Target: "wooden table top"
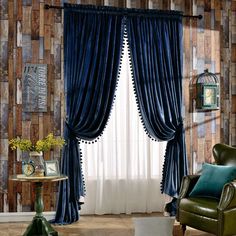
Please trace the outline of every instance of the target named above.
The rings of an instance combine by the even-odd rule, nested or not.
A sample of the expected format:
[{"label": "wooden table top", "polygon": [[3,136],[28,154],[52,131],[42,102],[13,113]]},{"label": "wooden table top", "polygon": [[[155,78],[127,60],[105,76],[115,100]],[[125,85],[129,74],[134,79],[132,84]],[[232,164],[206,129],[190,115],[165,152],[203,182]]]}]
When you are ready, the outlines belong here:
[{"label": "wooden table top", "polygon": [[69,178],[65,175],[50,176],[36,177],[32,176],[28,176],[21,174],[17,175],[13,175],[9,176],[9,180],[15,181],[34,182],[49,182],[60,181],[68,179]]}]

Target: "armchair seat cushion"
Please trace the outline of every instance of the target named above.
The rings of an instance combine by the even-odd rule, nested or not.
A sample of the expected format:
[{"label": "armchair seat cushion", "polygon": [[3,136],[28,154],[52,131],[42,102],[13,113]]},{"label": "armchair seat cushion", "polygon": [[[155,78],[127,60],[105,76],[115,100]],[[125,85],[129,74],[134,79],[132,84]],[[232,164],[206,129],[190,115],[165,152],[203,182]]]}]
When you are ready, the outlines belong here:
[{"label": "armchair seat cushion", "polygon": [[185,198],[181,199],[180,203],[179,208],[184,211],[203,216],[210,218],[217,219],[217,207],[219,203],[219,201],[215,198],[197,197],[188,197],[190,198]]}]

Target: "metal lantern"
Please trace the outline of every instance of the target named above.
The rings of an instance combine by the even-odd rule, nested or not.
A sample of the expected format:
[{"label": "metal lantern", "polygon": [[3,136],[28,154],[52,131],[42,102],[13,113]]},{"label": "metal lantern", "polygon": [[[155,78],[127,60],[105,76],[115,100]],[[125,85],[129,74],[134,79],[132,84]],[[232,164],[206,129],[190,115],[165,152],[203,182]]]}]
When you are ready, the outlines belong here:
[{"label": "metal lantern", "polygon": [[216,74],[212,73],[207,70],[205,70],[203,74],[198,75],[196,83],[196,108],[200,110],[215,110],[219,109],[219,83]]}]

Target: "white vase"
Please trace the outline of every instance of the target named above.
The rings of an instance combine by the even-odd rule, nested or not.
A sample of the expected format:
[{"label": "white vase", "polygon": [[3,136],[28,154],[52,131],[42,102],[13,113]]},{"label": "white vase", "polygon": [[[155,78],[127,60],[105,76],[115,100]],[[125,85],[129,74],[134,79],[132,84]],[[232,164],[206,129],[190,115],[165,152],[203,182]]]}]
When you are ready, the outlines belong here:
[{"label": "white vase", "polygon": [[45,168],[44,170],[44,165],[43,152],[39,152],[33,151],[29,153],[29,161],[34,165],[35,169],[35,171],[32,176],[37,177],[42,177],[44,176]]}]

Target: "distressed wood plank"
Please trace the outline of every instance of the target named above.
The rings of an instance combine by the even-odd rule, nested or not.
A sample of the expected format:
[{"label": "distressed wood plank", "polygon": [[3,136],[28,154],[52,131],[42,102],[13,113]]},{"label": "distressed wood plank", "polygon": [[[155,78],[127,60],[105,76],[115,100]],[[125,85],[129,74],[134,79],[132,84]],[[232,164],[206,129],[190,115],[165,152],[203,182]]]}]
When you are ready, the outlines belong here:
[{"label": "distressed wood plank", "polygon": [[31,6],[32,4],[32,0],[22,0],[23,5],[26,6]]},{"label": "distressed wood plank", "polygon": [[234,0],[232,0],[232,4],[231,7],[232,11],[236,11],[236,1]]},{"label": "distressed wood plank", "polygon": [[17,123],[16,128],[16,136],[22,136],[22,107],[21,105],[17,105],[16,108],[16,125]]},{"label": "distressed wood plank", "polygon": [[231,54],[231,60],[234,64],[236,61],[236,44],[232,44],[232,46],[231,51],[232,49]]},{"label": "distressed wood plank", "polygon": [[236,113],[236,97],[234,94],[232,97],[232,112],[235,113]]},{"label": "distressed wood plank", "polygon": [[45,195],[44,195],[43,199],[44,203],[44,207],[45,211],[50,211],[51,209],[50,204],[51,206],[50,202],[51,204],[51,198],[49,194]]},{"label": "distressed wood plank", "polygon": [[8,0],[1,0],[0,15],[0,19],[8,19]]},{"label": "distressed wood plank", "polygon": [[171,0],[165,0],[167,1],[163,1],[163,9],[169,10],[170,8],[171,10]]},{"label": "distressed wood plank", "polygon": [[25,211],[29,211],[28,207],[31,203],[31,184],[26,182],[23,182],[22,185],[22,201],[23,211],[25,207],[26,208],[28,209]]},{"label": "distressed wood plank", "polygon": [[[51,131],[50,119],[50,115],[49,112],[44,114],[43,115],[43,135],[44,137],[48,135]],[[50,160],[50,152],[45,152],[44,155],[45,160]]]},{"label": "distressed wood plank", "polygon": [[60,134],[61,136],[61,102],[59,101],[55,101],[54,104],[54,117],[53,115],[54,119],[54,134],[59,136]]},{"label": "distressed wood plank", "polygon": [[32,13],[32,20],[31,27],[32,25],[31,34],[31,39],[34,40],[39,40],[39,36],[40,24],[40,19],[39,21],[40,11],[38,10],[33,10]]},{"label": "distressed wood plank", "polygon": [[1,41],[6,41],[4,42],[8,41],[9,30],[8,29],[9,25],[8,27],[9,21],[7,20],[2,20],[0,21],[1,25]]},{"label": "distressed wood plank", "polygon": [[51,48],[51,26],[49,25],[45,25],[44,30],[44,49],[46,50],[50,50]]},{"label": "distressed wood plank", "polygon": [[213,1],[205,0],[204,1],[204,11],[206,12],[210,12],[211,10],[211,2]]},{"label": "distressed wood plank", "polygon": [[38,139],[39,141],[39,129],[38,124],[33,124],[32,123],[31,128],[30,132],[31,130],[30,138],[32,141],[32,143],[36,143],[37,141]]},{"label": "distressed wood plank", "polygon": [[32,59],[32,44],[31,37],[32,36],[24,34],[26,35],[23,35],[22,40],[22,59],[24,64],[26,63],[30,63]]},{"label": "distressed wood plank", "polygon": [[39,36],[42,37],[44,36],[44,3],[40,3],[40,8],[39,23]]},{"label": "distressed wood plank", "polygon": [[22,104],[22,86],[21,79],[17,79],[17,87],[16,100],[16,104]]},{"label": "distressed wood plank", "polygon": [[7,161],[8,159],[9,152],[8,151],[8,139],[1,139],[0,152],[0,160],[3,161]]},{"label": "distressed wood plank", "polygon": [[61,78],[61,45],[59,44],[55,44],[54,47],[54,66],[55,70],[54,68],[55,79],[60,80]]},{"label": "distressed wood plank", "polygon": [[40,6],[40,1],[38,0],[32,0],[32,10],[39,10]]},{"label": "distressed wood plank", "polygon": [[30,35],[31,33],[31,17],[32,7],[30,6],[23,6],[23,12],[22,27],[22,32],[23,34],[27,34]]},{"label": "distressed wood plank", "polygon": [[22,75],[22,49],[21,47],[17,47],[16,52],[16,77],[17,79],[21,79]]},{"label": "distressed wood plank", "polygon": [[17,47],[22,47],[22,22],[21,21],[17,21]]},{"label": "distressed wood plank", "polygon": [[40,43],[39,45],[39,40],[33,40],[31,41],[32,45],[32,58],[31,63],[33,63],[38,64],[39,62],[39,47]]},{"label": "distressed wood plank", "polygon": [[18,0],[16,1],[17,3],[17,8],[16,6],[17,14],[16,12],[17,21],[21,21],[23,17],[22,1],[23,0]]},{"label": "distressed wood plank", "polygon": [[0,61],[0,81],[7,81],[8,79],[8,42],[3,41],[1,42],[0,43],[0,50],[1,54]]}]

